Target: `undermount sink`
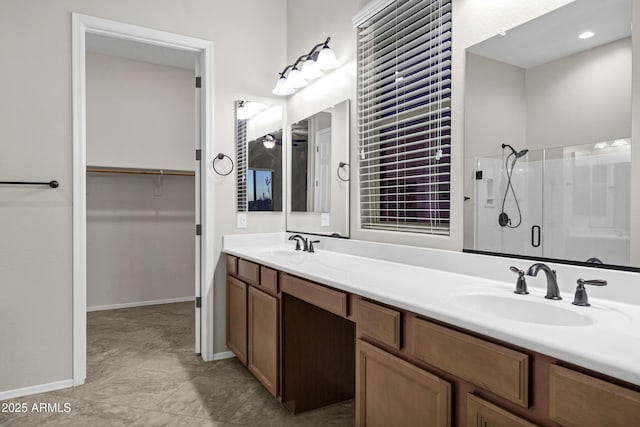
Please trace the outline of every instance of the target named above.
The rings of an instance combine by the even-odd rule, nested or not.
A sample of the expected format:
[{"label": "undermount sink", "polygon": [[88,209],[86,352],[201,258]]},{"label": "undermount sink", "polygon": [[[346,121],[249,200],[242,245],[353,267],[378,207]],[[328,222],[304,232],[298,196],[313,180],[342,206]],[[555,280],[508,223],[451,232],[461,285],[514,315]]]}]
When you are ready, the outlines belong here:
[{"label": "undermount sink", "polygon": [[564,326],[586,326],[593,323],[592,318],[557,305],[557,301],[526,299],[512,298],[497,295],[479,294],[472,294],[468,295],[459,295],[454,298],[455,302],[460,304],[461,308],[465,308],[488,315],[514,321],[547,325]]}]

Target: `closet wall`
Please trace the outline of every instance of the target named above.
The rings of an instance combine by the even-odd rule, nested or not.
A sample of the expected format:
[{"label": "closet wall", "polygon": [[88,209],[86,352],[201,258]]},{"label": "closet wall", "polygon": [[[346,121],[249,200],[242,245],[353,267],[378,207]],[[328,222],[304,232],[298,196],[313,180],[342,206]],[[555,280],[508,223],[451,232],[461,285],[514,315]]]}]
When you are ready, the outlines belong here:
[{"label": "closet wall", "polygon": [[[88,173],[87,179],[87,305],[89,310],[120,307],[155,302],[169,302],[194,298],[195,251],[194,247],[195,177],[101,173]],[[195,111],[194,71],[185,69],[137,61],[95,53],[87,53],[87,165],[94,166],[142,169],[194,170]]]}]

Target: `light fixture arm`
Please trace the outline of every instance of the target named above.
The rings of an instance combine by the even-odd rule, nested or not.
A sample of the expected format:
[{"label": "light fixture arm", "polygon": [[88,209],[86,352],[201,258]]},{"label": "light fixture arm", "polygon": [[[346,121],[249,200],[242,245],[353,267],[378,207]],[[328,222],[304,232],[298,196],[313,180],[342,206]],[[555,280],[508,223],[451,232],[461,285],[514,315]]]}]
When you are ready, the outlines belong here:
[{"label": "light fixture arm", "polygon": [[302,55],[294,62],[293,67],[293,69],[296,69],[298,64],[302,61],[302,60],[307,58],[307,55]]},{"label": "light fixture arm", "polygon": [[329,40],[330,42],[330,37],[328,37],[326,41],[322,43],[316,44],[309,52],[306,56],[306,59],[313,59],[314,54],[317,54],[318,48],[320,48],[328,45]]},{"label": "light fixture arm", "polygon": [[290,69],[294,68],[294,65],[287,65],[283,70],[283,71],[279,73],[280,77],[284,78],[287,71]]}]

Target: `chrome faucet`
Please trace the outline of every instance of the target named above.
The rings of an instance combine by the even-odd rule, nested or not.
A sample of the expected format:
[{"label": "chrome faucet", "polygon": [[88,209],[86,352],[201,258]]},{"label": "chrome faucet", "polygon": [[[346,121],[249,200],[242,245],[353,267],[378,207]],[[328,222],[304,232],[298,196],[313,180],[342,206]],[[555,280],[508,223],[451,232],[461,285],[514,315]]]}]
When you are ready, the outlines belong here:
[{"label": "chrome faucet", "polygon": [[537,276],[538,272],[541,270],[545,272],[547,281],[547,292],[545,298],[555,300],[562,300],[557,282],[556,272],[550,268],[545,264],[541,263],[535,263],[527,270],[526,275],[531,276]]},{"label": "chrome faucet", "polygon": [[301,241],[303,245],[302,251],[309,251],[308,242],[304,237],[299,234],[294,234],[296,235],[292,235],[287,239],[290,240],[296,240],[296,246],[295,250],[301,250],[300,243]]}]

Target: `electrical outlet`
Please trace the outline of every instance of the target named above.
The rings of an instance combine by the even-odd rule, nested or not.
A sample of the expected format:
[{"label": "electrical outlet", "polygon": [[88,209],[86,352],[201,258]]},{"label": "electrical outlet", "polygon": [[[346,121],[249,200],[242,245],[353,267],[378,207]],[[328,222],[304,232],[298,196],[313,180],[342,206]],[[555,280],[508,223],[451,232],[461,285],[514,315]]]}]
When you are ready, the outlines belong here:
[{"label": "electrical outlet", "polygon": [[326,227],[330,226],[330,213],[321,213],[321,225],[322,227]]},{"label": "electrical outlet", "polygon": [[247,228],[247,216],[246,212],[241,212],[237,213],[237,228]]}]

